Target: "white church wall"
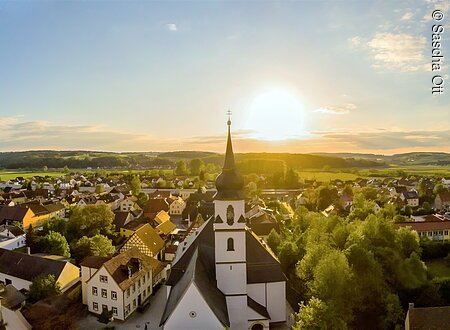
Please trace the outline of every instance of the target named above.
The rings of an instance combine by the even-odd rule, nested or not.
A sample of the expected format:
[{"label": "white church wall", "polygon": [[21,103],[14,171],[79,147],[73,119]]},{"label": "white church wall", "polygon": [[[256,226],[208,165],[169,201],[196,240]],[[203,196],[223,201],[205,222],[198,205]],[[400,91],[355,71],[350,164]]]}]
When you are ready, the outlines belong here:
[{"label": "white church wall", "polygon": [[286,293],[285,282],[274,282],[270,283],[267,283],[267,305],[266,307],[271,318],[270,322],[282,322],[286,321]]},{"label": "white church wall", "polygon": [[247,296],[246,295],[242,296],[228,296],[226,297],[228,313],[230,317],[230,330],[237,330],[246,329],[248,325],[247,313],[244,311],[247,311]]},{"label": "white church wall", "polygon": [[195,284],[191,283],[184,295],[167,320],[164,327],[165,330],[170,330],[172,329],[177,330],[181,329],[188,330],[209,329],[213,330],[218,329],[226,329],[220,322],[215,315],[198,290]]},{"label": "white church wall", "polygon": [[216,264],[216,276],[218,287],[224,294],[237,294],[246,293],[246,263],[238,263],[236,264]]},{"label": "white church wall", "polygon": [[[238,231],[236,232],[228,231],[226,232],[216,232],[215,239],[216,262],[226,262],[233,261],[231,262],[241,261],[245,261],[246,259],[245,231]],[[228,251],[228,241],[229,237],[233,239],[234,251]]]},{"label": "white church wall", "polygon": [[258,283],[254,284],[248,284],[247,287],[247,292],[248,296],[260,304],[264,306],[266,306],[266,284],[264,283]]}]

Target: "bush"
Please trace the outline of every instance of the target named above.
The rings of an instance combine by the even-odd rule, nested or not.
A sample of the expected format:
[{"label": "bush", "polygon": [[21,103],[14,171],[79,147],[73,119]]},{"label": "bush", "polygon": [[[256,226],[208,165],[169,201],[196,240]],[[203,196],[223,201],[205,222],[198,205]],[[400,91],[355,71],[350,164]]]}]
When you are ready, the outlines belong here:
[{"label": "bush", "polygon": [[429,241],[421,241],[422,255],[422,259],[425,260],[440,258],[445,258],[450,252],[450,242],[435,242],[431,241],[427,240]]}]

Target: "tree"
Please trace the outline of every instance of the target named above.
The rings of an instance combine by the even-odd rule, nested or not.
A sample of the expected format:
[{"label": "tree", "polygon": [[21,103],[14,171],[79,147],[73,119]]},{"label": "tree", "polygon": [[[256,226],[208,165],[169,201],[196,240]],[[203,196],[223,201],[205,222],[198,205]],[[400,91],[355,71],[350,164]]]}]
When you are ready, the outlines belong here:
[{"label": "tree", "polygon": [[51,231],[61,233],[59,234],[65,235],[66,233],[66,220],[57,216],[46,221],[43,225],[42,232],[43,234],[47,234]]},{"label": "tree", "polygon": [[43,171],[46,172],[48,171],[48,167],[46,166],[47,165],[43,166]]},{"label": "tree", "polygon": [[192,175],[199,175],[200,171],[204,168],[204,164],[203,160],[196,158],[197,159],[192,159],[189,163],[189,165],[190,171]]},{"label": "tree", "polygon": [[54,275],[49,274],[45,276],[41,275],[33,279],[29,289],[29,297],[30,301],[35,302],[45,298],[50,297],[57,295],[61,293],[59,282],[58,284]]},{"label": "tree", "polygon": [[84,236],[91,237],[100,234],[107,236],[113,234],[113,227],[114,214],[107,205],[87,205],[83,207],[75,207],[67,223],[67,231],[68,235],[71,235],[71,239],[76,239]]},{"label": "tree", "polygon": [[95,193],[97,194],[101,194],[105,192],[105,188],[103,184],[96,184],[95,189]]},{"label": "tree", "polygon": [[107,308],[105,308],[101,311],[103,312],[98,316],[97,320],[102,323],[107,324],[112,321],[113,317],[113,312],[112,310],[110,311],[109,312]]},{"label": "tree", "polygon": [[298,173],[291,168],[289,168],[286,173],[285,180],[285,184],[286,188],[291,189],[298,188],[299,186],[299,177]]},{"label": "tree", "polygon": [[78,263],[82,261],[85,257],[90,256],[100,256],[105,257],[114,253],[115,252],[115,248],[112,243],[112,241],[105,236],[100,234],[92,237],[91,238],[84,236],[71,245],[73,255]]},{"label": "tree", "polygon": [[69,167],[66,165],[65,167],[64,165],[63,172],[67,174],[68,172],[69,174]]},{"label": "tree", "polygon": [[273,229],[272,229],[269,234],[267,239],[267,243],[268,245],[271,249],[273,251],[276,253],[281,242],[281,238],[279,234]]},{"label": "tree", "polygon": [[347,329],[347,325],[345,321],[341,319],[339,315],[325,302],[313,296],[307,304],[301,303],[300,310],[295,316],[296,324],[291,328],[294,330],[311,330],[330,329],[334,329],[338,330]]},{"label": "tree", "polygon": [[433,190],[433,191],[434,194],[438,194],[445,191],[445,189],[443,185],[441,184],[436,184]]},{"label": "tree", "polygon": [[36,252],[38,249],[39,251],[39,239],[35,232],[35,230],[32,226],[31,223],[26,231],[26,245],[30,248],[31,252]]},{"label": "tree", "polygon": [[131,189],[132,193],[134,196],[138,196],[140,192],[141,188],[141,183],[140,178],[138,175],[134,175],[132,180],[131,183]]},{"label": "tree", "polygon": [[323,210],[332,204],[336,202],[337,202],[338,198],[339,198],[337,189],[334,187],[326,186],[322,186],[317,189],[318,192],[317,207],[318,210]]},{"label": "tree", "polygon": [[46,253],[58,255],[66,257],[70,257],[70,249],[68,244],[66,238],[57,232],[50,231],[48,234],[41,239],[41,247],[42,251]]},{"label": "tree", "polygon": [[140,207],[143,208],[145,204],[146,204],[149,199],[148,194],[143,192],[140,192],[137,197],[138,199],[138,201],[137,202]]},{"label": "tree", "polygon": [[178,175],[182,176],[183,175],[187,175],[188,173],[186,162],[182,160],[181,160],[176,163],[176,165],[175,174]]},{"label": "tree", "polygon": [[347,184],[347,186],[346,184],[343,190],[342,193],[344,196],[353,196],[353,189],[351,185]]}]

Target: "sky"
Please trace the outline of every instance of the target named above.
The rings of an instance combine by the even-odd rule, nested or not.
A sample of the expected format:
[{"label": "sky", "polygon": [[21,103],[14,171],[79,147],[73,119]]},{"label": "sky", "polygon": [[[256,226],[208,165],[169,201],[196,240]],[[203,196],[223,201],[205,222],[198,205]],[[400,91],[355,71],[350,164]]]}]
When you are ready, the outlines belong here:
[{"label": "sky", "polygon": [[[67,150],[144,151],[196,150],[224,152],[227,111],[232,111],[234,145],[236,152],[364,152],[388,154],[415,151],[450,151],[450,71],[445,61],[450,57],[450,0],[387,1],[184,1],[0,1],[0,151],[48,149]],[[432,26],[441,24],[445,31],[439,34],[444,61],[440,71],[431,72]],[[431,95],[432,78],[439,74],[445,81],[443,95]],[[433,21],[431,14],[437,8],[445,15],[441,22]]]}]

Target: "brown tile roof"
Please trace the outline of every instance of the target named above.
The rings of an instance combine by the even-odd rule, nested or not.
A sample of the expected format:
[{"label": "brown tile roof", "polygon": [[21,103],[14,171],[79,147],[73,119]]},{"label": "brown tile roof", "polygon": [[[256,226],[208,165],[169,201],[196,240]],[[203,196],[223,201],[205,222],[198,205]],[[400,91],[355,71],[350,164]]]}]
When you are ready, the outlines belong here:
[{"label": "brown tile roof", "polygon": [[[121,253],[104,263],[105,268],[122,290],[126,290],[139,278],[148,271],[152,270],[153,276],[159,272],[164,268],[163,264],[159,261],[140,252],[138,248],[134,247]],[[141,270],[139,270],[138,261],[139,259],[142,266]],[[128,276],[128,266],[131,270],[131,277]]]},{"label": "brown tile roof", "polygon": [[112,258],[113,257],[107,257],[93,256],[89,256],[85,258],[84,258],[82,262],[81,261],[80,266],[83,266],[91,268],[99,269],[104,263]]},{"label": "brown tile roof", "polygon": [[0,223],[6,221],[4,220],[22,222],[26,214],[29,210],[28,208],[21,206],[8,206],[6,207],[2,207],[0,210]]},{"label": "brown tile roof", "polygon": [[[133,235],[137,235],[147,247],[151,250],[154,255],[158,254],[163,248],[164,246],[164,242],[155,229],[150,226],[149,224],[145,224],[145,225],[139,228]],[[132,235],[130,238],[131,239]]]},{"label": "brown tile roof", "polygon": [[166,235],[170,233],[175,229],[176,229],[176,225],[169,220],[162,223],[157,226],[156,229],[160,231],[164,234]]},{"label": "brown tile roof", "polygon": [[450,306],[445,306],[443,307],[434,307],[418,308],[414,307],[409,309],[408,313],[410,328],[410,330],[427,330],[431,329],[436,330],[445,330],[449,329],[450,321]]},{"label": "brown tile roof", "polygon": [[169,206],[168,202],[164,199],[160,198],[155,198],[157,199],[149,199],[144,207],[144,212],[147,213],[155,213],[155,214],[162,210],[167,211],[169,210]]},{"label": "brown tile roof", "polygon": [[396,223],[395,225],[399,227],[410,227],[414,230],[418,231],[435,230],[450,230],[450,221],[446,220],[447,221],[436,221],[414,222],[404,222]]}]

